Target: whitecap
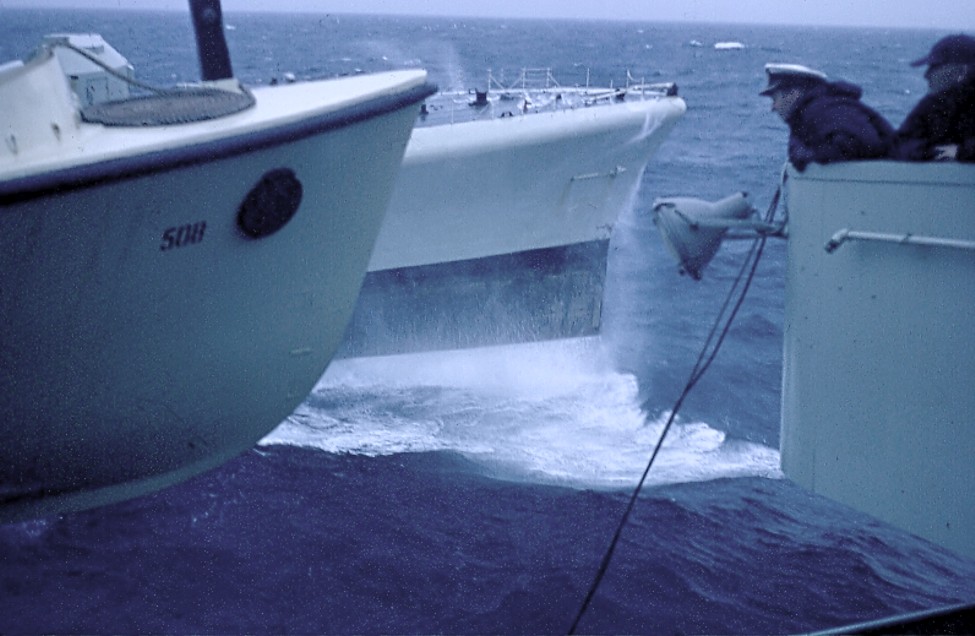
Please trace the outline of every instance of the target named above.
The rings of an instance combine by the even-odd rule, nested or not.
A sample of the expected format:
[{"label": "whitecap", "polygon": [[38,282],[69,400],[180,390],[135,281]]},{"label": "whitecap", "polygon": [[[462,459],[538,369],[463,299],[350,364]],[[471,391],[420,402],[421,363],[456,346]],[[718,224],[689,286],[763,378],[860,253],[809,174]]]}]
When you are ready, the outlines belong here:
[{"label": "whitecap", "polygon": [[[668,414],[650,418],[641,408],[638,383],[633,375],[612,370],[596,338],[570,341],[335,361],[305,403],[260,443],[296,445],[330,452],[375,456],[409,452],[455,451],[501,478],[582,488],[630,488],[637,482],[664,427]],[[727,440],[725,433],[706,423],[677,418],[649,476],[648,484],[678,483],[744,476],[778,477],[778,451],[741,440]]]}]

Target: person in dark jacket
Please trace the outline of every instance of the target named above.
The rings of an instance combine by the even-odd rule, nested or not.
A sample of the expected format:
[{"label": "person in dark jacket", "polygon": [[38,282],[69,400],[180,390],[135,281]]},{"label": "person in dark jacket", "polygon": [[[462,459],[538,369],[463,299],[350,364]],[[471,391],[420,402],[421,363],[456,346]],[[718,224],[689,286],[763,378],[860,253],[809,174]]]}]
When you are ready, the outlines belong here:
[{"label": "person in dark jacket", "polygon": [[790,131],[788,154],[790,162],[801,172],[811,162],[826,164],[834,162],[888,157],[896,137],[893,127],[878,113],[860,101],[862,90],[858,85],[840,81],[829,81],[825,74],[801,65],[787,64],[767,64],[768,87],[759,94],[772,97],[772,109],[788,124]]},{"label": "person in dark jacket", "polygon": [[900,159],[919,161],[953,159],[975,163],[975,39],[965,34],[957,34],[943,38],[937,42],[926,56],[912,62],[912,66],[928,65],[924,77],[929,83],[929,92],[908,115],[897,131],[897,147],[893,156]]}]

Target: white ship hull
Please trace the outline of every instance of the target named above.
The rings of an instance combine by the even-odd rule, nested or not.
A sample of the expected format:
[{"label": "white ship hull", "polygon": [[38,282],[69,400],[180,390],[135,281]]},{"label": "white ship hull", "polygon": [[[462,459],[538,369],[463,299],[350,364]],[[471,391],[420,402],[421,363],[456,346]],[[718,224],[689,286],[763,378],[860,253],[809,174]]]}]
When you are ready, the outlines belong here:
[{"label": "white ship hull", "polygon": [[[0,99],[5,116],[37,80],[55,87],[54,93],[24,105],[24,124],[0,151],[0,397],[0,520],[6,521],[106,503],[156,489],[210,468],[253,445],[301,402],[324,371],[339,344],[354,305],[420,102],[429,93],[422,70],[254,90],[255,106],[237,114],[198,123],[140,128],[79,124],[74,111],[44,113],[38,126],[28,112],[67,97],[67,86],[54,58],[6,69]],[[256,237],[242,231],[242,202],[274,170],[288,171],[303,188],[295,215],[275,233]]]},{"label": "white ship hull", "polygon": [[679,97],[664,97],[507,118],[416,128],[413,132],[391,202],[373,254],[360,301],[341,355],[372,355],[591,335],[598,332],[608,244],[617,217],[632,201],[648,161],[687,108]]},{"label": "white ship hull", "polygon": [[975,559],[975,259],[975,166],[952,163],[902,163],[875,161],[810,167],[802,174],[790,170],[788,193],[789,227],[781,447],[783,472],[800,484]]}]

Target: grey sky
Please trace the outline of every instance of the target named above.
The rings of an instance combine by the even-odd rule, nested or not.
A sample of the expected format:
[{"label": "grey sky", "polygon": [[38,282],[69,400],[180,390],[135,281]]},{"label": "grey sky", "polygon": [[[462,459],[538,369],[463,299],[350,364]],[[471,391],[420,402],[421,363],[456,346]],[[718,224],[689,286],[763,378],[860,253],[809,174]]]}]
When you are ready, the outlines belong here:
[{"label": "grey sky", "polygon": [[[278,11],[304,11],[346,13],[381,13],[462,16],[565,18],[601,18],[650,21],[677,21],[902,27],[931,28],[975,32],[975,2],[971,0],[618,0],[222,0],[224,12],[261,10]],[[132,9],[167,9],[186,10],[186,0],[0,0],[0,8],[73,6]]]}]

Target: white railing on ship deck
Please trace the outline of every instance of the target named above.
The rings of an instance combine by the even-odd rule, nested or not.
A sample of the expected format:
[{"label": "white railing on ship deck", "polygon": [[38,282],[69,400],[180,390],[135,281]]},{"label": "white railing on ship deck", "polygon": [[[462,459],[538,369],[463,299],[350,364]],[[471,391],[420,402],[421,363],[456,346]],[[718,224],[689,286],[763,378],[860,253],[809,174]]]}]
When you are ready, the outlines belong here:
[{"label": "white railing on ship deck", "polygon": [[[612,81],[608,86],[592,86],[590,71],[587,67],[584,85],[564,86],[556,79],[550,68],[535,68],[523,67],[512,81],[507,81],[503,69],[498,73],[488,68],[486,82],[487,89],[482,94],[488,101],[490,95],[497,95],[496,100],[507,102],[521,101],[520,105],[497,112],[486,104],[480,112],[473,105],[479,94],[475,91],[441,93],[442,100],[433,99],[430,103],[436,105],[437,114],[427,113],[433,119],[428,123],[451,123],[509,116],[518,116],[531,112],[542,112],[558,110],[567,110],[627,99],[643,99],[676,94],[674,83],[650,83],[643,79],[637,79],[627,69],[625,85],[617,88]],[[553,98],[546,102],[539,102],[537,97],[545,95]]]}]

